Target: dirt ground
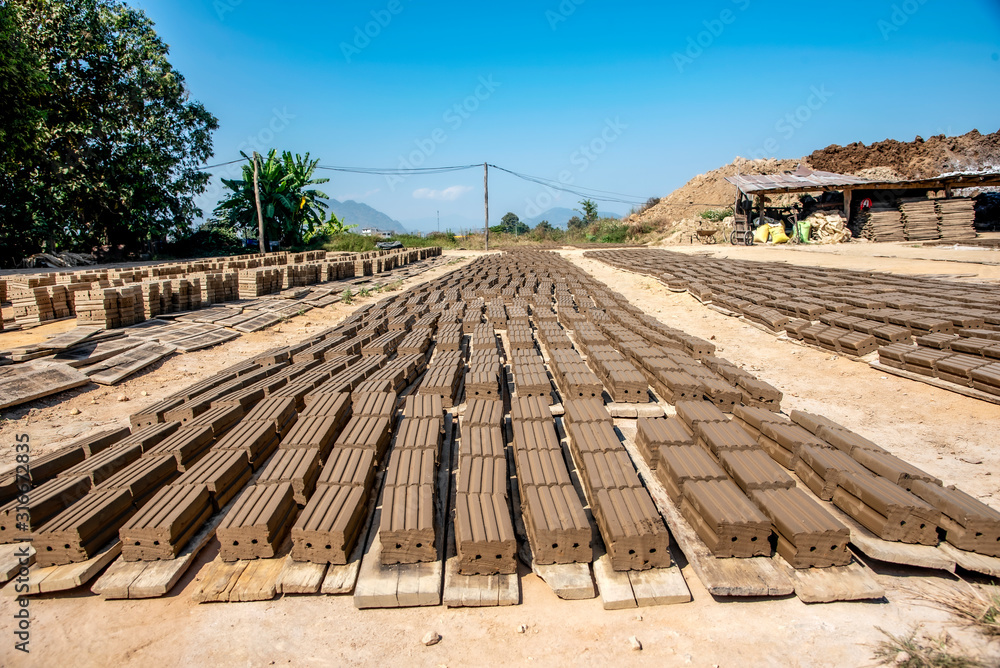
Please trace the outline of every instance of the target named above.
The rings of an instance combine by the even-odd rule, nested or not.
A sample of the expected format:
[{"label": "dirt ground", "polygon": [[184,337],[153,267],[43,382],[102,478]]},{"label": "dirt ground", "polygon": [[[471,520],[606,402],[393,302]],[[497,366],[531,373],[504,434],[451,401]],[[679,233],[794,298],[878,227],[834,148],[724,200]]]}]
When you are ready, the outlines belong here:
[{"label": "dirt ground", "polygon": [[[876,627],[898,635],[920,625],[930,636],[948,632],[962,649],[1000,662],[1000,652],[969,632],[951,625],[946,614],[925,604],[916,592],[930,585],[952,586],[957,580],[936,572],[872,564],[887,593],[886,602],[807,605],[793,597],[775,600],[718,600],[708,594],[689,565],[682,568],[694,599],[690,604],[605,612],[599,600],[562,602],[535,575],[522,573],[522,604],[511,608],[463,609],[355,610],[351,597],[283,597],[270,602],[197,605],[190,598],[201,567],[218,554],[214,543],[167,598],[147,601],[102,601],[86,589],[31,600],[31,655],[12,650],[13,599],[0,596],[1,665],[369,665],[393,660],[404,665],[451,666],[517,664],[536,665],[783,666],[872,666],[872,646],[884,637]],[[716,342],[721,356],[749,369],[785,392],[784,408],[821,412],[996,507],[1000,507],[1000,454],[994,449],[1000,407],[878,372],[863,364],[784,341],[705,307],[686,294],[675,294],[648,277],[622,272],[568,250],[564,255],[667,324]],[[172,358],[117,387],[77,390],[69,400],[54,398],[1,414],[0,443],[10,444],[18,433],[30,433],[36,457],[75,436],[127,420],[128,414],[255,352],[300,339],[341,319],[355,307],[339,305],[296,318],[273,330],[246,335],[224,346]],[[987,279],[1000,279],[995,265],[952,262],[951,251],[857,244],[826,251],[720,247],[673,249],[724,256],[919,274],[972,274]],[[456,263],[412,279],[404,288],[462,266]],[[430,630],[444,637],[437,646],[424,647],[419,640]],[[0,470],[11,466],[9,448],[3,447]],[[630,650],[630,635],[642,641],[642,652]],[[970,251],[996,262],[1000,253]],[[451,254],[468,258],[479,253],[464,251]],[[13,345],[2,334],[0,348]]]}]

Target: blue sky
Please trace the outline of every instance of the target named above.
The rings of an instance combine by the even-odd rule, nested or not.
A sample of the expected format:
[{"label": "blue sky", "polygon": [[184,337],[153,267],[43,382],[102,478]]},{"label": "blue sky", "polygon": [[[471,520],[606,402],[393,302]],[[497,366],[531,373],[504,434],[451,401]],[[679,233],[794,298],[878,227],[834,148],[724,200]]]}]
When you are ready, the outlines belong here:
[{"label": "blue sky", "polygon": [[[334,2],[243,0],[132,0],[153,19],[192,95],[219,118],[214,163],[236,159],[240,150],[275,148],[313,154],[325,164],[357,167],[446,166],[487,162],[568,185],[624,194],[627,201],[665,195],[694,176],[743,156],[795,158],[828,145],[1000,129],[1000,1],[924,0],[818,3],[723,0],[680,4],[597,0],[550,0],[471,3],[376,0]],[[330,172],[324,190],[333,198],[362,200],[404,223],[434,219],[438,210],[446,224],[482,223],[482,169],[429,176],[385,177]],[[512,210],[525,219],[551,206],[576,207],[579,198],[490,170],[491,221]],[[222,195],[216,186],[199,201],[207,212]],[[602,210],[626,213],[629,203],[600,202]]]}]

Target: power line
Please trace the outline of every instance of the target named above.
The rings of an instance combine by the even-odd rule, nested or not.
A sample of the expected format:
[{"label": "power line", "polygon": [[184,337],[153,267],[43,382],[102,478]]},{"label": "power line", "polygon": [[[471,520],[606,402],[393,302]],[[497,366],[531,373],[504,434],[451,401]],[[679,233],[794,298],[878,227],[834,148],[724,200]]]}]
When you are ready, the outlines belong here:
[{"label": "power line", "polygon": [[[494,165],[489,165],[494,168],[526,181],[532,182],[547,188],[564,192],[588,199],[594,199],[602,201],[634,205],[644,204],[646,200],[641,197],[592,189],[585,189],[581,187],[574,189],[554,181],[519,173]],[[621,196],[616,198],[607,194]]]},{"label": "power line", "polygon": [[342,172],[363,174],[370,175],[380,175],[435,174],[463,171],[480,167],[482,163],[473,165],[448,166],[442,167],[408,168],[375,168],[353,167],[319,165],[316,169]]}]

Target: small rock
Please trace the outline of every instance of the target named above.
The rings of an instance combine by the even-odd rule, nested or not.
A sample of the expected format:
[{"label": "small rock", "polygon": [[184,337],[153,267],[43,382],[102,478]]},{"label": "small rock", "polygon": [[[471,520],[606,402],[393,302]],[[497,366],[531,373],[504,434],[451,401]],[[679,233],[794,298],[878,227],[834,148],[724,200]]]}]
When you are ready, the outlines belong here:
[{"label": "small rock", "polygon": [[129,401],[129,399],[126,395],[122,394],[117,397],[117,401],[120,402],[125,402]]},{"label": "small rock", "polygon": [[521,634],[522,634],[526,633],[527,629],[527,625],[523,624],[522,624],[517,627],[517,632]]},{"label": "small rock", "polygon": [[636,614],[635,621],[643,621],[643,618],[641,614],[637,615]]},{"label": "small rock", "polygon": [[141,396],[149,396],[148,392],[146,391],[142,391],[141,394]]},{"label": "small rock", "polygon": [[69,411],[69,415],[76,416],[74,415],[78,415],[82,412],[78,409],[74,408]]},{"label": "small rock", "polygon": [[643,648],[641,643],[636,636],[630,636],[629,639],[629,643],[633,651],[641,651]]},{"label": "small rock", "polygon": [[967,463],[967,464],[978,465],[982,464],[982,460],[978,459],[960,458],[960,461]]},{"label": "small rock", "polygon": [[904,651],[899,651],[894,660],[896,664],[901,665],[907,663],[912,658],[910,654]]},{"label": "small rock", "polygon": [[441,637],[437,632],[432,631],[429,632],[423,637],[422,642],[425,646],[432,646],[437,644],[441,641]]}]

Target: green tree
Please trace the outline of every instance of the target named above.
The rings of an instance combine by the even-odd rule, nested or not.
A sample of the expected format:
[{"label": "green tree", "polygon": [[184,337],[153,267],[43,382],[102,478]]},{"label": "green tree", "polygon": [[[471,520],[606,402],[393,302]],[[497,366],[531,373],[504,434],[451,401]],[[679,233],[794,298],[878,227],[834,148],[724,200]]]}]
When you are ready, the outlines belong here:
[{"label": "green tree", "polygon": [[143,243],[188,230],[192,221],[201,214],[193,199],[205,189],[210,175],[198,168],[212,155],[211,134],[218,122],[200,103],[191,101],[183,79],[167,60],[168,48],[156,34],[151,20],[140,10],[129,8],[117,0],[6,0],[0,10],[33,58],[33,67],[44,76],[44,85],[30,76],[28,108],[39,110],[42,116],[34,133],[14,132],[29,144],[13,169],[5,164],[1,209],[15,214],[2,216],[3,236],[20,233],[26,240],[24,245],[87,248],[96,243],[140,248]]},{"label": "green tree", "polygon": [[531,230],[527,225],[520,221],[519,217],[512,212],[508,212],[501,220],[501,231],[509,234],[522,235],[527,233]]},{"label": "green tree", "polygon": [[[313,177],[318,160],[311,160],[308,153],[303,156],[286,151],[279,157],[273,148],[266,157],[258,157],[258,180],[265,230],[266,241],[279,241],[284,246],[296,246],[302,243],[305,235],[327,224],[324,211],[329,205],[322,200],[328,195],[309,186],[327,183],[330,179]],[[254,157],[242,153],[246,161],[242,168],[242,179],[222,179],[223,184],[232,191],[216,208],[215,213],[217,217],[228,221],[250,238],[257,238],[258,227],[254,181]]]},{"label": "green tree", "polygon": [[597,204],[593,200],[585,199],[580,202],[581,209],[574,209],[582,214],[584,223],[588,225],[597,221],[599,216]]},{"label": "green tree", "polygon": [[586,228],[587,224],[584,220],[577,216],[572,216],[567,222],[567,230],[570,232],[579,232]]}]

